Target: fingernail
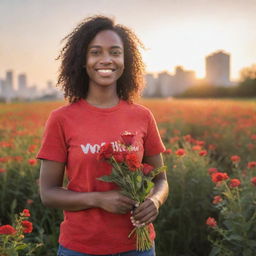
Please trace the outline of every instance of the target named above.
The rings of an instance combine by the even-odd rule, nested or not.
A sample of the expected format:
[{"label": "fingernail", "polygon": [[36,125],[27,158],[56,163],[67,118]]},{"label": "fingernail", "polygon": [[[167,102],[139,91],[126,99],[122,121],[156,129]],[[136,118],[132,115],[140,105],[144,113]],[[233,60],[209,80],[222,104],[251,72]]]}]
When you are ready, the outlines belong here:
[{"label": "fingernail", "polygon": [[140,224],[139,221],[135,221],[135,222],[138,226]]},{"label": "fingernail", "polygon": [[138,201],[135,205],[135,207],[138,207],[139,205]]}]

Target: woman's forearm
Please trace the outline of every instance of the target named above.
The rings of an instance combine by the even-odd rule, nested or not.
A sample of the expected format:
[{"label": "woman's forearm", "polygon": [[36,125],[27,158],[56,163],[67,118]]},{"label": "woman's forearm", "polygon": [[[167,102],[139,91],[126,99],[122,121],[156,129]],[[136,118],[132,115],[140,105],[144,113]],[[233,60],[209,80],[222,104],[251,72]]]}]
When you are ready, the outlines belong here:
[{"label": "woman's forearm", "polygon": [[66,188],[60,187],[55,187],[53,188],[49,188],[45,191],[41,191],[41,199],[44,205],[48,207],[60,208],[61,209],[69,211],[76,211],[83,210],[91,208],[96,208],[100,206],[99,203],[99,192],[77,192],[65,189]]},{"label": "woman's forearm", "polygon": [[167,198],[169,193],[169,188],[168,183],[166,179],[158,179],[154,181],[154,187],[151,192],[149,198],[155,202],[159,203],[158,204],[158,208],[162,205],[163,205]]}]

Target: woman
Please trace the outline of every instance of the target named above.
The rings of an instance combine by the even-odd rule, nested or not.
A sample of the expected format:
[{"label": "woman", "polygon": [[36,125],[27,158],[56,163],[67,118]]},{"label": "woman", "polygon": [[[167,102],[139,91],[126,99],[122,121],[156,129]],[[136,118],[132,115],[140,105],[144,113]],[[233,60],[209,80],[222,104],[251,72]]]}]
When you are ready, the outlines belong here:
[{"label": "woman", "polygon": [[[150,225],[151,229],[150,236],[152,240],[156,237],[151,223],[157,218],[159,208],[167,198],[168,192],[168,186],[165,173],[159,174],[154,180],[155,186],[151,194],[139,207],[135,201],[121,194],[118,188],[115,184],[103,182],[96,178],[110,173],[109,165],[97,159],[100,146],[108,142],[114,143],[120,139],[120,134],[125,131],[133,132],[136,136],[136,144],[134,148],[140,160],[156,167],[163,166],[161,154],[165,149],[159,135],[155,121],[150,111],[146,108],[132,102],[141,89],[144,67],[138,47],[142,45],[132,31],[122,25],[115,25],[111,19],[103,16],[94,16],[85,20],[70,34],[65,38],[67,41],[59,56],[62,61],[58,83],[64,89],[65,97],[69,99],[69,104],[54,110],[47,121],[41,147],[37,157],[41,159],[40,182],[40,193],[42,201],[46,206],[64,209],[64,220],[60,226],[59,248],[58,255],[66,256],[75,255],[145,255],[150,256],[154,255],[154,247],[150,250],[141,252],[136,251],[136,241],[127,237],[135,225]],[[67,188],[62,187],[65,169],[67,174],[68,182]]]}]

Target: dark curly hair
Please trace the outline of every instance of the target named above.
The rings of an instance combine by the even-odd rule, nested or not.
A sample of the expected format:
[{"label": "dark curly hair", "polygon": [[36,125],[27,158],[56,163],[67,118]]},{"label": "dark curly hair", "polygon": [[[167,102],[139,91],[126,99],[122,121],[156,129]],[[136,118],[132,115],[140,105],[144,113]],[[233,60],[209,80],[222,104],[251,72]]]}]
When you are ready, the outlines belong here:
[{"label": "dark curly hair", "polygon": [[117,81],[117,93],[119,98],[131,102],[139,96],[144,86],[144,74],[145,68],[139,48],[139,47],[144,48],[144,46],[132,30],[122,25],[116,24],[114,22],[111,18],[103,16],[92,16],[82,21],[70,34],[65,37],[62,41],[67,41],[57,58],[61,60],[61,65],[59,71],[58,81],[57,85],[62,87],[64,91],[64,97],[71,103],[78,101],[78,100],[87,96],[89,85],[89,78],[85,68],[84,68],[88,45],[99,32],[105,30],[111,30],[117,33],[120,37],[124,46],[124,64],[125,68],[123,74]]}]

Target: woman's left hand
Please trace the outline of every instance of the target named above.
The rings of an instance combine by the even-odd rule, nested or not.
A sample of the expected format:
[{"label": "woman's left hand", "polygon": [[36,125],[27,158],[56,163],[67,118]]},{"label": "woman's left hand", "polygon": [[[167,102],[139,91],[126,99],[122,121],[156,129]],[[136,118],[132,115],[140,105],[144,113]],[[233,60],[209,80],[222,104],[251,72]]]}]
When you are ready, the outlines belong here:
[{"label": "woman's left hand", "polygon": [[154,221],[158,215],[160,206],[158,202],[152,198],[147,198],[144,202],[139,205],[133,212],[131,218],[131,220],[134,226],[141,226],[146,225]]}]

